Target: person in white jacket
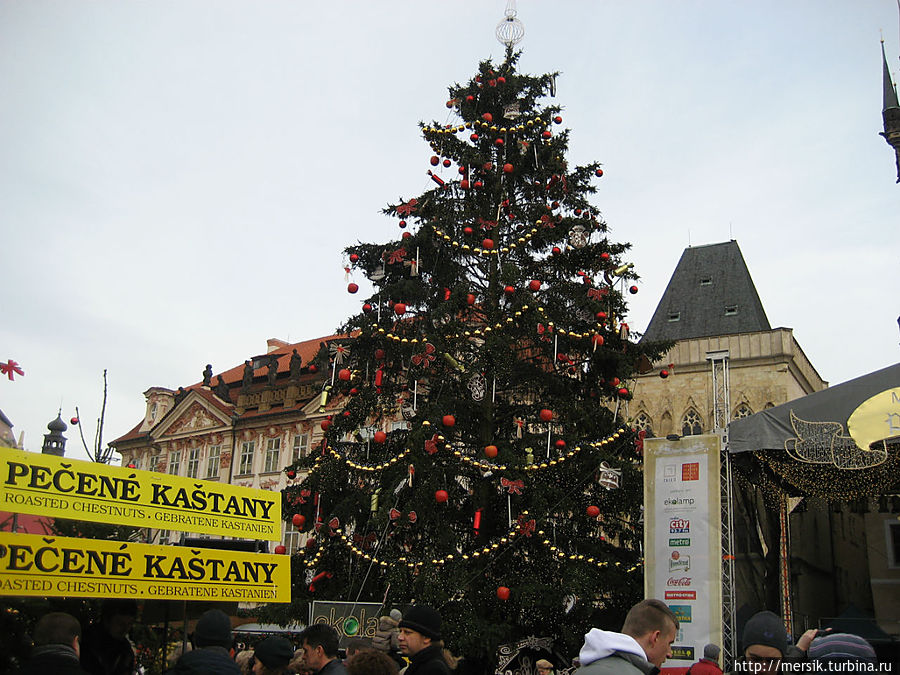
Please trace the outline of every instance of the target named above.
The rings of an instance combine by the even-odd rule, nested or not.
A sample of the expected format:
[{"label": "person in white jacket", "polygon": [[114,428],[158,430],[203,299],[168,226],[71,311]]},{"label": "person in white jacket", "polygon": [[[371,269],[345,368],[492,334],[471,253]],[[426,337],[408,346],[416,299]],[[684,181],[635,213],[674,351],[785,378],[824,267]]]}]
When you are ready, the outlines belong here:
[{"label": "person in white jacket", "polygon": [[577,675],[657,675],[661,666],[671,654],[671,646],[677,634],[678,621],[671,609],[664,602],[654,599],[647,599],[632,607],[627,614],[621,633],[592,628],[585,636],[585,642],[579,654],[580,667]]}]

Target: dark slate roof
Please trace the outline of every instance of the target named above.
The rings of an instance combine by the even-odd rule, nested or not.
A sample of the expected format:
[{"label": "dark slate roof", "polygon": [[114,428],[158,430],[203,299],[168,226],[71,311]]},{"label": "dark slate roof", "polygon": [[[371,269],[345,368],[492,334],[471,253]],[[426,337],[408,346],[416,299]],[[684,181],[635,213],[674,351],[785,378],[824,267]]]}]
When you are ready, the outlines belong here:
[{"label": "dark slate roof", "polygon": [[733,240],[729,242],[686,248],[644,334],[644,339],[653,341],[674,340],[770,330],[770,325],[737,242]]}]

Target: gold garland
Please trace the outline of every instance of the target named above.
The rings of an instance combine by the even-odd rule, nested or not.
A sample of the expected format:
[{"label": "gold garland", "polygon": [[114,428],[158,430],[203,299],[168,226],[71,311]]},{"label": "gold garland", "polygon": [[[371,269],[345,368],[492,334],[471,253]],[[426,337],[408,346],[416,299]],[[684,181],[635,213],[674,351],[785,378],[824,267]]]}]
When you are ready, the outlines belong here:
[{"label": "gold garland", "polygon": [[472,129],[477,129],[486,130],[501,134],[512,133],[519,133],[532,130],[535,126],[549,126],[549,121],[543,121],[540,115],[523,123],[502,127],[492,123],[483,120],[469,121],[459,125],[447,125],[443,127],[427,126],[423,126],[423,131],[426,135],[431,134],[440,135],[450,135]]},{"label": "gold garland", "polygon": [[474,247],[454,240],[450,235],[436,227],[432,226],[433,231],[440,239],[454,247],[466,252],[472,251],[477,255],[497,255],[515,250],[519,245],[523,245],[532,239],[538,231],[538,228],[533,228],[524,235],[519,237],[517,241],[498,249],[484,249],[480,247]]}]

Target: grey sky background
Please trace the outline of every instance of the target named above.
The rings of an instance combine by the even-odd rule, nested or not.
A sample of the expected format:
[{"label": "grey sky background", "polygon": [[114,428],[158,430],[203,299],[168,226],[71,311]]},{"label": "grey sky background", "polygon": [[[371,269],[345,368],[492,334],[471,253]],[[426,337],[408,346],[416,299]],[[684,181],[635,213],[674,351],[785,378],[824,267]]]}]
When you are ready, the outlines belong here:
[{"label": "grey sky background", "polygon": [[[192,384],[209,362],[216,373],[264,351],[267,337],[296,341],[328,334],[359,307],[366,282],[357,296],[347,295],[341,250],[353,241],[385,241],[400,235],[395,221],[379,214],[383,205],[427,190],[430,150],[417,130],[419,120],[448,122],[447,85],[470,78],[482,58],[504,56],[493,32],[505,9],[505,0],[334,2],[3,0],[0,5],[0,213],[3,282],[0,361],[17,360],[27,375],[0,382],[0,407],[35,451],[60,405],[67,422],[78,404],[89,441],[100,412],[103,368],[109,369],[109,396],[104,441],[122,435],[142,419],[146,388]],[[835,384],[900,361],[898,204],[893,153],[881,137],[881,29],[892,72],[900,66],[900,21],[894,0],[684,0],[519,0],[518,11],[526,30],[520,69],[533,74],[561,70],[556,98],[571,134],[571,161],[603,161],[605,171],[594,202],[610,225],[612,239],[633,243],[631,259],[642,278],[628,320],[633,330],[644,330],[685,246],[738,240],[772,326],[788,326],[821,376]],[[69,428],[69,455],[77,457],[77,431]]]}]

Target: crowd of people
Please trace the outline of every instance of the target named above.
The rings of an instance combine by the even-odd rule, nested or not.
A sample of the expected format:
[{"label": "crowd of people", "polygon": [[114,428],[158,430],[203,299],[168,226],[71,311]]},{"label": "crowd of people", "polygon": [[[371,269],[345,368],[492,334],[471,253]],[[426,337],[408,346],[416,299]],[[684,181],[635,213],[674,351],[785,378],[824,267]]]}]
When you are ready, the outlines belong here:
[{"label": "crowd of people", "polygon": [[[346,656],[340,656],[340,635],[328,624],[312,624],[299,634],[297,646],[283,636],[268,636],[250,649],[236,650],[231,619],[219,609],[209,609],[197,620],[189,648],[173,655],[166,673],[172,675],[405,675],[450,675],[457,670],[457,659],[446,650],[442,638],[442,619],[439,611],[424,605],[411,606],[403,615],[392,614],[395,636],[375,642],[353,637],[346,644]],[[30,661],[19,671],[20,675],[134,675],[139,672],[128,636],[138,610],[134,600],[104,602],[100,620],[83,631],[77,618],[62,612],[48,613],[37,622],[32,635],[34,646]],[[664,602],[649,598],[630,608],[620,632],[590,629],[575,663],[577,675],[657,675],[671,653],[680,626],[677,617]],[[821,664],[809,671],[827,671],[840,664],[877,663],[875,652],[865,640],[855,635],[809,630],[790,646],[785,624],[776,614],[765,610],[752,616],[744,627],[741,654],[732,672],[768,675],[795,669],[781,667],[786,663]],[[720,648],[710,643],[703,649],[703,657],[689,668],[688,675],[723,675],[719,662]],[[541,657],[522,672],[552,675],[557,671],[571,669],[572,663],[556,663]]]}]

